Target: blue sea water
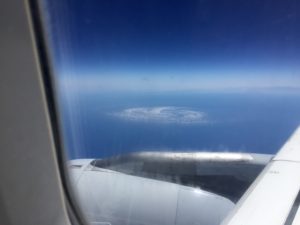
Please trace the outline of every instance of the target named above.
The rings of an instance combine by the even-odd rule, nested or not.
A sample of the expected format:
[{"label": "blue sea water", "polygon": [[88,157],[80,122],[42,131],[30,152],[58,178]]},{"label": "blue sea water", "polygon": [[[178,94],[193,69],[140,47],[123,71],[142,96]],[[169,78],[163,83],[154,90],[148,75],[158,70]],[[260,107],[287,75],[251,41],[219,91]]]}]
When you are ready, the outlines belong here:
[{"label": "blue sea water", "polygon": [[[300,123],[300,93],[267,93],[262,92],[254,93],[240,93],[128,93],[124,94],[112,93],[81,93],[65,95],[61,101],[61,107],[65,144],[69,158],[98,158],[135,151],[228,151],[233,152],[276,153]],[[163,116],[156,112],[160,107],[168,107],[172,113]],[[188,112],[192,119],[187,122],[183,120]],[[142,109],[142,115],[138,115]],[[152,113],[147,112],[150,108]],[[136,111],[131,109],[141,109]],[[205,117],[201,118],[204,113]]]}]

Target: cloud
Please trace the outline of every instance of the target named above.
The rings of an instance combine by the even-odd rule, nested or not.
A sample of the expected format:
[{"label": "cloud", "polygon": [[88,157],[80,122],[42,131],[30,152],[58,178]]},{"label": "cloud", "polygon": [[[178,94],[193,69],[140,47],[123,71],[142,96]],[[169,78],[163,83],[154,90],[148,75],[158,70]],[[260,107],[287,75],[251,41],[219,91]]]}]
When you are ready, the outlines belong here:
[{"label": "cloud", "polygon": [[113,115],[119,118],[124,119],[129,121],[144,122],[165,123],[184,124],[188,124],[203,123],[207,122],[207,115],[203,112],[197,111],[182,107],[165,106],[161,107],[145,107],[131,108],[125,109],[119,112],[113,113]]}]

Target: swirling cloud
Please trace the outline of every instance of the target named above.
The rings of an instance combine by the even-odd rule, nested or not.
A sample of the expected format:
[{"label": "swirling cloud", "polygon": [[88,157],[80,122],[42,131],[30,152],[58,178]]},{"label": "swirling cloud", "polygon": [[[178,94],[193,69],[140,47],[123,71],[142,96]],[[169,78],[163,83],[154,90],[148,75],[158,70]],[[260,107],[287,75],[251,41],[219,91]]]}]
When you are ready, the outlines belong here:
[{"label": "swirling cloud", "polygon": [[192,110],[187,108],[181,107],[164,106],[162,107],[145,107],[131,108],[125,109],[119,112],[113,113],[113,115],[122,119],[139,122],[145,122],[166,123],[186,124],[203,123],[207,122],[206,115],[204,112]]}]

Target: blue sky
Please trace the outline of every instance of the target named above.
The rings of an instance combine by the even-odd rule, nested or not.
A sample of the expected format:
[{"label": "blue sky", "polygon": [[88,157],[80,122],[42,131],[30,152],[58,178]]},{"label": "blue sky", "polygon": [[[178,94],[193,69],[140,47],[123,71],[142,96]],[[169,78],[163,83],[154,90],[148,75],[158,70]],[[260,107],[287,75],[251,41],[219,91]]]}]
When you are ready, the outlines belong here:
[{"label": "blue sky", "polygon": [[50,15],[49,20],[52,44],[59,81],[71,88],[123,90],[198,90],[209,89],[213,90],[239,88],[243,89],[260,88],[300,88],[300,2],[296,0],[275,1],[269,0],[253,0],[249,1],[233,0],[192,0],[188,1],[164,0],[149,0],[71,1],[62,1],[56,0],[47,2]]}]

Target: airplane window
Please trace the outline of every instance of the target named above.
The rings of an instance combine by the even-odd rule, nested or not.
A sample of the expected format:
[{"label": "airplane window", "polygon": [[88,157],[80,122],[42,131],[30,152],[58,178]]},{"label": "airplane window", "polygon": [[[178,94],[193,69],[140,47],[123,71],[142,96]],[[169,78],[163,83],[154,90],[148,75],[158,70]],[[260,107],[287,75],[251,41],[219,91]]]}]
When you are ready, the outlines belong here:
[{"label": "airplane window", "polygon": [[221,0],[162,1],[158,0],[129,0],[93,1],[43,0],[44,19],[50,52],[61,126],[69,171],[82,210],[90,224],[125,225],[176,225],[196,224],[219,225],[300,123],[300,3],[294,0],[284,1],[256,0],[251,1]]}]

